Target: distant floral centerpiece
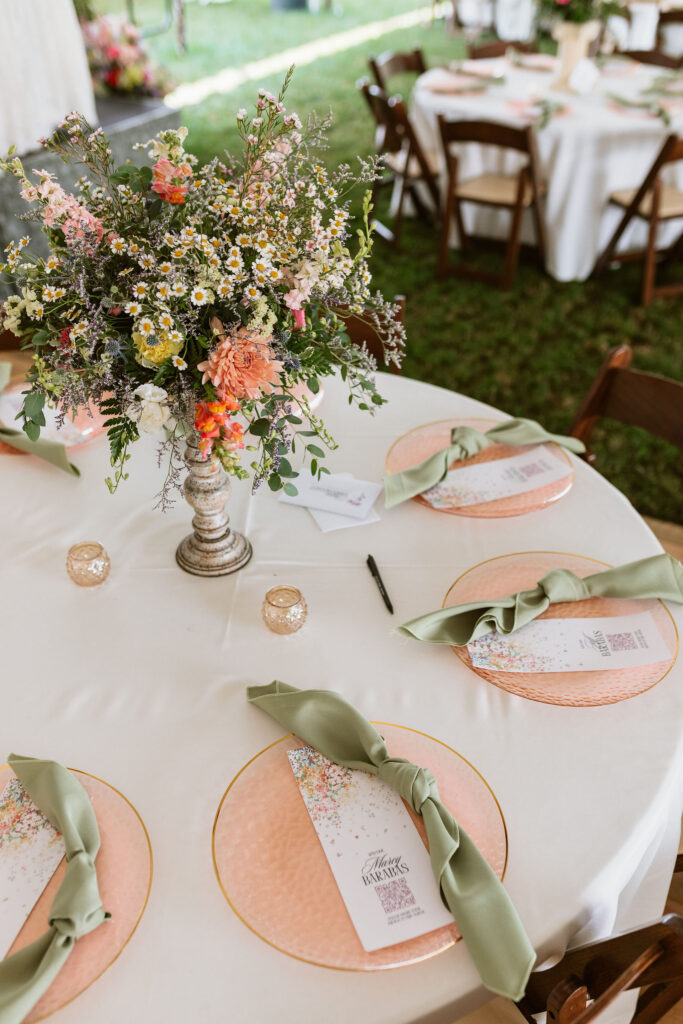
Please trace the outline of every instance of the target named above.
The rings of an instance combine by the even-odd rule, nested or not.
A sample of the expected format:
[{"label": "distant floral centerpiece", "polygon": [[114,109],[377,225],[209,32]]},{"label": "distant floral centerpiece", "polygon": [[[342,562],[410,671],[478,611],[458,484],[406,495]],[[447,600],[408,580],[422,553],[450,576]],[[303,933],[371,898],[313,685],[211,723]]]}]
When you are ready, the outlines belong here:
[{"label": "distant floral centerpiece", "polygon": [[153,64],[142,42],[140,31],[134,24],[114,15],[102,15],[80,22],[91,74],[96,92],[103,94],[110,93],[162,96],[171,90],[172,84],[164,70]]},{"label": "distant floral centerpiece", "polygon": [[384,402],[374,384],[374,361],[366,349],[351,345],[344,324],[349,314],[365,316],[384,340],[386,361],[399,363],[404,339],[391,304],[369,290],[369,200],[366,193],[362,225],[352,252],[348,193],[355,184],[374,180],[376,163],[362,160],[357,175],[346,165],[329,174],[314,154],[323,142],[327,123],[311,117],[306,127],[282,104],[289,74],[279,98],[259,89],[254,117],[241,109],[236,117],[243,148],[240,157],[216,158],[201,168],[184,147],[186,128],[163,132],[142,146],[151,163],[114,169],[106,137],[75,113],[68,115],[53,137],[42,142],[48,149],[86,166],[77,196],[67,194],[49,172],[35,169],[29,177],[11,152],[0,166],[19,177],[24,197],[48,238],[52,252],[47,260],[30,254],[28,236],[8,245],[3,270],[14,281],[16,293],[4,303],[4,325],[35,352],[21,418],[30,439],[39,436],[45,402],[56,404],[64,416],[91,403],[105,413],[113,471],[107,482],[112,492],[124,477],[129,448],[142,431],[161,432],[160,459],[167,455],[169,469],[161,500],[165,506],[179,481],[183,436],[193,434],[203,459],[217,460],[234,477],[251,476],[241,460],[242,449],[250,450],[254,488],[266,479],[270,488],[295,492],[291,453],[302,454],[316,476],[326,471],[320,461],[334,442],[306,399],[320,390],[320,377],[339,371],[349,390],[349,402],[369,412]]}]

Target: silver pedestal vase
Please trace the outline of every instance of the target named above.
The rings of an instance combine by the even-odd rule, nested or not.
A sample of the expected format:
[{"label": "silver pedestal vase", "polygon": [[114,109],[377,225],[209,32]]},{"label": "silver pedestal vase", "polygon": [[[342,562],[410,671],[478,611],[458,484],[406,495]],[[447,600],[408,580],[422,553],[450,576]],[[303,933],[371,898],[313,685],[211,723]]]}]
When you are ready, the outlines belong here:
[{"label": "silver pedestal vase", "polygon": [[192,522],[193,533],[184,538],[176,550],[176,560],[183,570],[199,576],[219,576],[232,573],[246,565],[252,556],[252,545],[243,535],[230,529],[226,504],[231,492],[229,478],[219,461],[213,456],[203,460],[198,445],[199,437],[194,429],[189,429],[186,436],[185,461],[189,472],[184,484],[185,498],[195,511]]}]

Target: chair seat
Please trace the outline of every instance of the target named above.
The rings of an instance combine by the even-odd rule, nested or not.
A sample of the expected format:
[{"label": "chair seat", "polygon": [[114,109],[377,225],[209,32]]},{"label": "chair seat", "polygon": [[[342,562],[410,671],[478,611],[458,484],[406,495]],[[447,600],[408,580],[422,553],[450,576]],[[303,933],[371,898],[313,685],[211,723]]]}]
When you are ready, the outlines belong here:
[{"label": "chair seat", "polygon": [[[518,175],[485,174],[480,176],[458,183],[455,190],[457,195],[461,200],[514,207],[517,200]],[[530,183],[526,182],[524,191],[523,202],[524,207],[531,205],[533,198],[533,191]]]},{"label": "chair seat", "polygon": [[[413,179],[419,179],[423,177],[421,166],[416,156],[412,155],[407,162],[407,150],[402,150],[394,153],[388,153],[383,155],[384,163],[395,173]],[[429,151],[425,151],[424,156],[430,172],[433,176],[437,176],[439,172],[439,167],[437,155]]]},{"label": "chair seat", "polygon": [[[659,219],[671,219],[683,216],[683,192],[671,185],[662,185],[659,215]],[[616,191],[610,195],[610,201],[624,208],[628,208],[636,195],[638,189],[624,189]],[[647,219],[651,216],[653,192],[649,191],[640,204],[637,211],[640,216]]]}]

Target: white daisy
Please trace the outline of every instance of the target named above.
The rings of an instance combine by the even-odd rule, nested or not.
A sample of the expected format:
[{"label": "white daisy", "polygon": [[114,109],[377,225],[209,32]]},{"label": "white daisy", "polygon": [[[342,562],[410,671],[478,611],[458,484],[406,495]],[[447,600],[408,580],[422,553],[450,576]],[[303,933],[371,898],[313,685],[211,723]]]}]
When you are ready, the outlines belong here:
[{"label": "white daisy", "polygon": [[209,293],[207,289],[198,286],[193,289],[190,295],[190,299],[193,304],[198,306],[205,305],[209,300]]},{"label": "white daisy", "polygon": [[144,336],[148,336],[154,333],[154,324],[149,318],[145,317],[135,325],[137,332]]},{"label": "white daisy", "polygon": [[179,355],[174,355],[171,360],[173,364],[177,369],[182,370],[187,369],[187,364],[185,360]]},{"label": "white daisy", "polygon": [[138,302],[132,301],[134,302],[129,302],[124,305],[125,312],[134,317],[139,315],[142,310],[142,306]]}]

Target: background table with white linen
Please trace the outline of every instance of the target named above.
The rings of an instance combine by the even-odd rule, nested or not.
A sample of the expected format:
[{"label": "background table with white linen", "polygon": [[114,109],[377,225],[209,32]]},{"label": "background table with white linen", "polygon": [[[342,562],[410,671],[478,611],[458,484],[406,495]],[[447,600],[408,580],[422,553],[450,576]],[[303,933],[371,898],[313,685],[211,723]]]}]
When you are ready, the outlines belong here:
[{"label": "background table with white linen", "polygon": [[[679,662],[657,686],[636,698],[600,708],[559,707],[529,701],[495,688],[469,670],[448,648],[424,646],[392,634],[393,625],[438,606],[453,580],[478,562],[504,553],[545,549],[576,553],[617,564],[659,552],[655,538],[621,493],[578,459],[571,493],[551,507],[522,517],[492,520],[443,515],[412,502],[382,513],[379,523],[323,535],[305,509],[283,505],[265,488],[250,498],[248,484],[236,483],[231,501],[234,524],[249,534],[255,557],[235,578],[199,579],[182,573],[174,563],[174,547],[187,531],[191,514],[183,502],[165,516],[151,508],[162,479],[151,438],[136,444],[128,480],[112,498],[101,480],[110,470],[104,437],[72,455],[83,473],[78,480],[30,457],[0,456],[0,570],[2,581],[2,680],[0,750],[51,758],[92,773],[120,789],[140,811],[149,831],[156,864],[150,900],[137,932],[115,964],[79,998],[53,1016],[54,1024],[118,1024],[128,1018],[165,1023],[294,1024],[299,1021],[448,1024],[487,997],[463,943],[419,965],[366,975],[310,966],[274,950],[246,928],[226,903],[214,874],[210,839],[215,812],[228,783],[248,760],[283,733],[274,721],[245,701],[245,686],[278,678],[298,686],[336,689],[369,718],[419,729],[455,748],[482,772],[500,801],[510,837],[506,885],[541,958],[561,954],[568,944],[641,924],[662,911],[678,840],[683,756],[683,663]],[[397,436],[426,421],[455,416],[489,416],[490,407],[430,385],[380,374],[378,387],[391,400],[374,417],[349,409],[341,382],[329,381],[320,412],[341,446],[329,459],[332,470],[378,480],[387,450]],[[307,625],[291,638],[270,634],[259,618],[264,591],[277,582],[299,585],[310,607]],[[112,575],[101,589],[75,587],[64,572],[65,553],[73,542],[95,538],[111,555]],[[376,557],[397,613],[389,617],[365,564],[369,551]],[[671,607],[680,628],[683,608]]]},{"label": "background table with white linen", "polygon": [[[473,62],[481,73],[495,72],[504,75],[504,83],[476,93],[446,93],[431,91],[430,84],[443,81],[444,71],[434,68],[418,79],[413,95],[412,112],[415,128],[425,148],[438,154],[443,164],[436,114],[452,119],[485,119],[523,127],[526,123],[518,105],[544,98],[568,106],[567,112],[554,115],[546,126],[536,132],[541,171],[548,188],[545,205],[548,273],[560,281],[587,279],[617,223],[620,212],[608,207],[608,195],[618,189],[639,187],[668,133],[683,129],[683,103],[678,99],[672,102],[671,127],[644,111],[617,108],[609,100],[610,93],[634,100],[651,85],[655,77],[666,73],[663,69],[615,59],[605,67],[593,92],[582,96],[552,91],[551,85],[556,73],[521,68],[503,59]],[[513,173],[524,160],[514,152],[470,144],[460,148],[459,174],[462,180],[484,173]],[[464,204],[466,228],[491,237],[508,237],[510,226],[510,212]],[[646,243],[647,225],[636,218],[622,239],[621,249]],[[680,234],[683,225],[679,219],[660,229],[662,243]],[[532,222],[527,212],[523,227],[523,240],[535,242]],[[678,175],[678,185],[683,188],[683,166],[666,172]]]}]

